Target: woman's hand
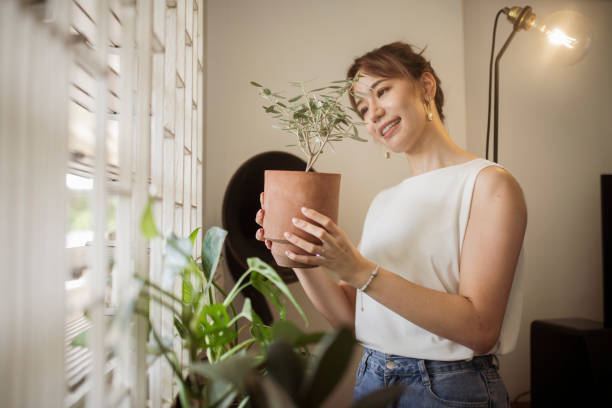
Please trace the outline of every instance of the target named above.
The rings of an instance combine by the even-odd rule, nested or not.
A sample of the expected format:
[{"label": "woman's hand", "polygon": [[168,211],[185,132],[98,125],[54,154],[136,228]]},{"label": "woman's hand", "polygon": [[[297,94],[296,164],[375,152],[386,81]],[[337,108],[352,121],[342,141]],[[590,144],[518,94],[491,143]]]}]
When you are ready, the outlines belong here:
[{"label": "woman's hand", "polygon": [[[319,245],[314,244],[286,231],[285,236],[288,241],[313,255],[299,255],[287,250],[287,256],[291,259],[304,264],[320,266],[330,269],[344,281],[356,287],[361,286],[367,279],[373,264],[366,260],[349,240],[344,232],[328,217],[312,209],[302,208],[302,212],[308,220],[293,218],[293,222],[296,227],[318,238],[323,243]],[[315,221],[319,226],[313,224],[307,220]]]},{"label": "woman's hand", "polygon": [[[256,213],[255,222],[259,225],[263,227],[264,213],[263,207],[264,199],[264,195],[263,191],[260,195],[260,203],[262,208]],[[260,241],[264,241],[267,248],[270,249],[272,244],[270,240],[265,240],[264,237],[264,232],[263,228],[261,228],[256,231],[256,239]]]}]

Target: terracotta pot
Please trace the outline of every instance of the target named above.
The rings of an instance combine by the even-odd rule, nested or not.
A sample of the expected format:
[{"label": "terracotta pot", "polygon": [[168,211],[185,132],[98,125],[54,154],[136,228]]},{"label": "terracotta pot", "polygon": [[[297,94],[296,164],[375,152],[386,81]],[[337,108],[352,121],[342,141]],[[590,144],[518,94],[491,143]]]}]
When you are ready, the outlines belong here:
[{"label": "terracotta pot", "polygon": [[317,245],[321,243],[319,239],[295,227],[292,222],[292,217],[307,219],[301,212],[302,207],[312,208],[329,217],[337,224],[338,218],[340,183],[341,175],[339,174],[292,171],[266,170],[264,178],[264,225],[265,239],[272,241],[272,255],[279,266],[290,267],[309,268],[314,267],[293,261],[284,254],[287,249],[297,254],[307,255],[308,253],[288,242],[284,236],[284,232],[290,232],[304,239]]}]

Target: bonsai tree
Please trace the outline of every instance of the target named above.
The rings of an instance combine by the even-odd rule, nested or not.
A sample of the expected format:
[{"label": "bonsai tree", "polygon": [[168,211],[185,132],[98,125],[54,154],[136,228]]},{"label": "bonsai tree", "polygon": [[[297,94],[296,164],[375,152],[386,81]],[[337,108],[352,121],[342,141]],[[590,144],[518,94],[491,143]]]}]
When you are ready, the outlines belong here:
[{"label": "bonsai tree", "polygon": [[252,85],[260,89],[259,95],[271,104],[262,106],[265,112],[271,114],[273,118],[278,120],[281,124],[273,126],[297,137],[298,146],[306,157],[307,163],[305,171],[308,172],[327,146],[333,149],[333,142],[338,142],[348,138],[362,142],[367,142],[367,140],[359,137],[356,125],[361,125],[361,122],[355,122],[347,109],[356,113],[352,107],[344,105],[340,100],[351,91],[356,78],[332,81],[329,85],[307,91],[304,82],[290,82],[292,86],[299,88],[301,93],[288,99],[256,82],[251,82]]}]

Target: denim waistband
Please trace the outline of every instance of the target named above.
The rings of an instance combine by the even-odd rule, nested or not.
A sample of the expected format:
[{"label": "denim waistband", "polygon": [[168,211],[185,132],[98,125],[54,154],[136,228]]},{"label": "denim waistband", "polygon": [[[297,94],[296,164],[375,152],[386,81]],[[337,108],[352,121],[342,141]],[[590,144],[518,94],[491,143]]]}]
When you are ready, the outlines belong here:
[{"label": "denim waistband", "polygon": [[385,353],[365,347],[363,358],[368,360],[368,365],[372,368],[376,368],[382,371],[386,371],[393,370],[394,373],[401,374],[417,374],[423,370],[419,368],[424,366],[430,374],[459,371],[467,370],[471,369],[476,370],[484,370],[492,368],[496,369],[500,366],[496,355],[492,354],[476,356],[469,360],[446,361],[430,360],[406,357]]}]

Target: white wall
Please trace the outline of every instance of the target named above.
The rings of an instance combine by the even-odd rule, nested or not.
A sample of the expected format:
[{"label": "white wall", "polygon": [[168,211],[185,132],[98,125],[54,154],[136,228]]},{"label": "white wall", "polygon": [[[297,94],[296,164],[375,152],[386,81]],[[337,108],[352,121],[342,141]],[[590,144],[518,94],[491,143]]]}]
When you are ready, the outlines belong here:
[{"label": "white wall", "polygon": [[[512,397],[530,388],[529,330],[532,320],[565,317],[576,317],[603,320],[601,225],[599,174],[612,172],[612,131],[609,120],[612,109],[612,80],[609,73],[612,61],[611,37],[612,3],[605,1],[536,1],[529,2],[535,13],[542,17],[561,9],[575,9],[590,19],[594,32],[592,49],[582,62],[573,66],[552,66],[544,61],[533,32],[519,32],[501,61],[499,148],[500,163],[508,167],[522,185],[528,205],[528,222],[524,254],[524,313],[518,346],[515,352],[501,358],[501,372]],[[493,22],[497,10],[514,4],[500,1],[464,0],[464,7],[467,120],[467,136],[469,151],[484,156],[486,127],[488,66]],[[511,24],[500,19],[497,41],[501,45],[510,32]]]},{"label": "white wall", "polygon": [[[426,54],[441,78],[447,101],[445,109],[449,133],[460,146],[466,147],[465,77],[464,67],[462,3],[454,0],[429,2],[399,0],[379,2],[363,1],[313,1],[279,0],[243,1],[209,0],[207,11],[207,112],[205,172],[206,176],[206,226],[221,225],[222,198],[229,179],[243,162],[258,153],[273,150],[284,150],[300,156],[299,150],[283,147],[294,140],[272,128],[273,122],[261,109],[262,102],[249,81],[253,80],[273,89],[293,92],[286,82],[316,78],[320,82],[342,79],[354,58],[376,47],[397,40],[428,47]],[[342,173],[339,223],[355,244],[359,241],[363,221],[370,201],[378,191],[409,176],[408,162],[401,155],[385,161],[381,147],[372,143],[365,144],[349,141],[342,145],[336,145],[337,152],[324,154],[315,166],[317,171]],[[330,328],[309,305],[299,284],[290,286],[308,310],[312,330]],[[351,369],[332,405],[341,406],[351,399],[354,373]]]}]

